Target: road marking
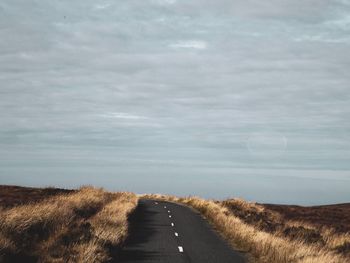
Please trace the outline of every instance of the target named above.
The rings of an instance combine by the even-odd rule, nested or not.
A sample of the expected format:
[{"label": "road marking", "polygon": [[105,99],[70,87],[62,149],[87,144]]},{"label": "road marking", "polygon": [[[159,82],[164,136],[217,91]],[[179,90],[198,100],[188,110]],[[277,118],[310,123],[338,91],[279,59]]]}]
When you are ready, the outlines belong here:
[{"label": "road marking", "polygon": [[174,226],[174,223],[171,223],[171,226]]},{"label": "road marking", "polygon": [[166,208],[166,206],[163,207]]},{"label": "road marking", "polygon": [[179,236],[177,232],[175,232],[175,236],[179,237],[177,236]]},{"label": "road marking", "polygon": [[156,206],[158,203],[159,202],[155,202]]},{"label": "road marking", "polygon": [[183,247],[182,246],[178,246],[179,252],[182,253],[183,251]]},{"label": "road marking", "polygon": [[170,210],[168,210],[168,213],[170,213]]},{"label": "road marking", "polygon": [[173,216],[169,215],[169,219],[170,218]]}]

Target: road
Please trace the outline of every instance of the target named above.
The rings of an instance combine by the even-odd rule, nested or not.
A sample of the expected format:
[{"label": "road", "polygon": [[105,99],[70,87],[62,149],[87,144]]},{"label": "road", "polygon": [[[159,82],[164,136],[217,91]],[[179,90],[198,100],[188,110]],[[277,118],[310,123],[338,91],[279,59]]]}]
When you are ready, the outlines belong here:
[{"label": "road", "polygon": [[123,249],[118,253],[118,257],[115,262],[123,262],[148,263],[152,262],[173,263],[240,263],[245,262],[243,256],[233,250],[217,233],[213,231],[208,223],[197,213],[191,209],[185,206],[173,203],[160,201],[141,199],[135,212],[130,219],[130,234]]}]

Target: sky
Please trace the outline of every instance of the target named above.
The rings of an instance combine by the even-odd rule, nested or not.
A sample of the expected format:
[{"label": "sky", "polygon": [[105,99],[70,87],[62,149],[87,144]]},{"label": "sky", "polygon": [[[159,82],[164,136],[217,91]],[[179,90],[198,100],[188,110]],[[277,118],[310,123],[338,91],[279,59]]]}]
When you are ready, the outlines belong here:
[{"label": "sky", "polygon": [[106,1],[98,0],[55,1],[23,0],[1,0],[0,5],[0,184],[70,187],[91,184],[113,190],[166,193],[181,195],[197,195],[207,198],[241,197],[252,201],[278,203],[316,204],[350,202],[350,0],[344,0],[146,0]]}]

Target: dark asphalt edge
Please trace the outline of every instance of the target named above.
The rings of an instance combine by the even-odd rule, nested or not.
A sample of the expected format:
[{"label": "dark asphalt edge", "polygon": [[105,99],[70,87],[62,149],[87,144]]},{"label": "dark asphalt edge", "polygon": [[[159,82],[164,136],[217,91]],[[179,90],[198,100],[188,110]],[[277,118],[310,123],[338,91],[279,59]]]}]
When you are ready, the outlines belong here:
[{"label": "dark asphalt edge", "polygon": [[106,262],[106,263],[110,263],[118,261],[118,258],[121,252],[125,246],[125,244],[129,236],[130,232],[130,219],[134,216],[137,211],[137,209],[139,206],[139,201],[143,198],[138,198],[137,203],[137,204],[134,208],[127,216],[127,224],[128,222],[127,234],[124,238],[119,244],[115,245],[108,244],[106,245],[108,253],[110,257]]}]

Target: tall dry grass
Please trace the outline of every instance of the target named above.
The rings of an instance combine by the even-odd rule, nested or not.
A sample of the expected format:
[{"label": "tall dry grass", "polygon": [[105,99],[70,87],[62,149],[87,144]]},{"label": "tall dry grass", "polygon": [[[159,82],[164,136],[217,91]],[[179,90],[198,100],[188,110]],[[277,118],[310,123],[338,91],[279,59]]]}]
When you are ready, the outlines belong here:
[{"label": "tall dry grass", "polygon": [[122,242],[127,234],[127,216],[136,207],[137,197],[130,193],[111,193],[91,187],[84,187],[72,193],[58,195],[37,203],[18,206],[0,211],[0,262],[12,262],[16,260],[23,262],[103,262],[109,259],[109,246],[116,246]]},{"label": "tall dry grass", "polygon": [[113,248],[123,243],[127,237],[128,231],[128,223],[127,225],[128,216],[135,208],[137,204],[137,200],[135,195],[130,193],[116,193],[113,200],[105,206],[104,206],[102,210],[89,220],[93,230],[92,237],[90,241],[79,246],[78,250],[82,251],[79,254],[81,258],[77,262],[105,262],[110,258],[108,254],[101,252],[101,247],[106,248]]},{"label": "tall dry grass", "polygon": [[[257,228],[266,232],[272,233],[277,236],[319,247],[327,251],[349,257],[350,257],[350,233],[344,231],[341,233],[332,228],[327,225],[320,226],[319,224],[302,221],[301,217],[299,221],[295,219],[291,220],[287,220],[278,212],[268,209],[262,205],[245,201],[240,199],[229,199],[220,203],[245,222]],[[320,213],[319,217],[323,217],[322,219],[326,219]]]},{"label": "tall dry grass", "polygon": [[[302,238],[291,239],[281,231],[268,231],[268,229],[263,229],[257,224],[245,222],[235,213],[244,213],[248,216],[254,211],[258,213],[267,213],[264,209],[258,205],[246,202],[242,200],[236,200],[235,205],[239,208],[240,212],[235,212],[224,203],[211,200],[205,200],[196,197],[180,198],[171,196],[157,195],[145,195],[142,197],[175,202],[182,203],[191,207],[200,212],[215,228],[223,237],[231,243],[234,248],[247,253],[250,262],[267,263],[341,263],[350,262],[349,258],[337,252],[334,248],[349,241],[349,234],[339,235],[330,230],[322,230],[322,235],[324,235],[324,243],[310,243]],[[268,215],[269,220],[279,220],[279,215],[272,213]],[[287,222],[290,226],[298,224],[296,222]],[[267,219],[266,216],[261,219]]]}]

